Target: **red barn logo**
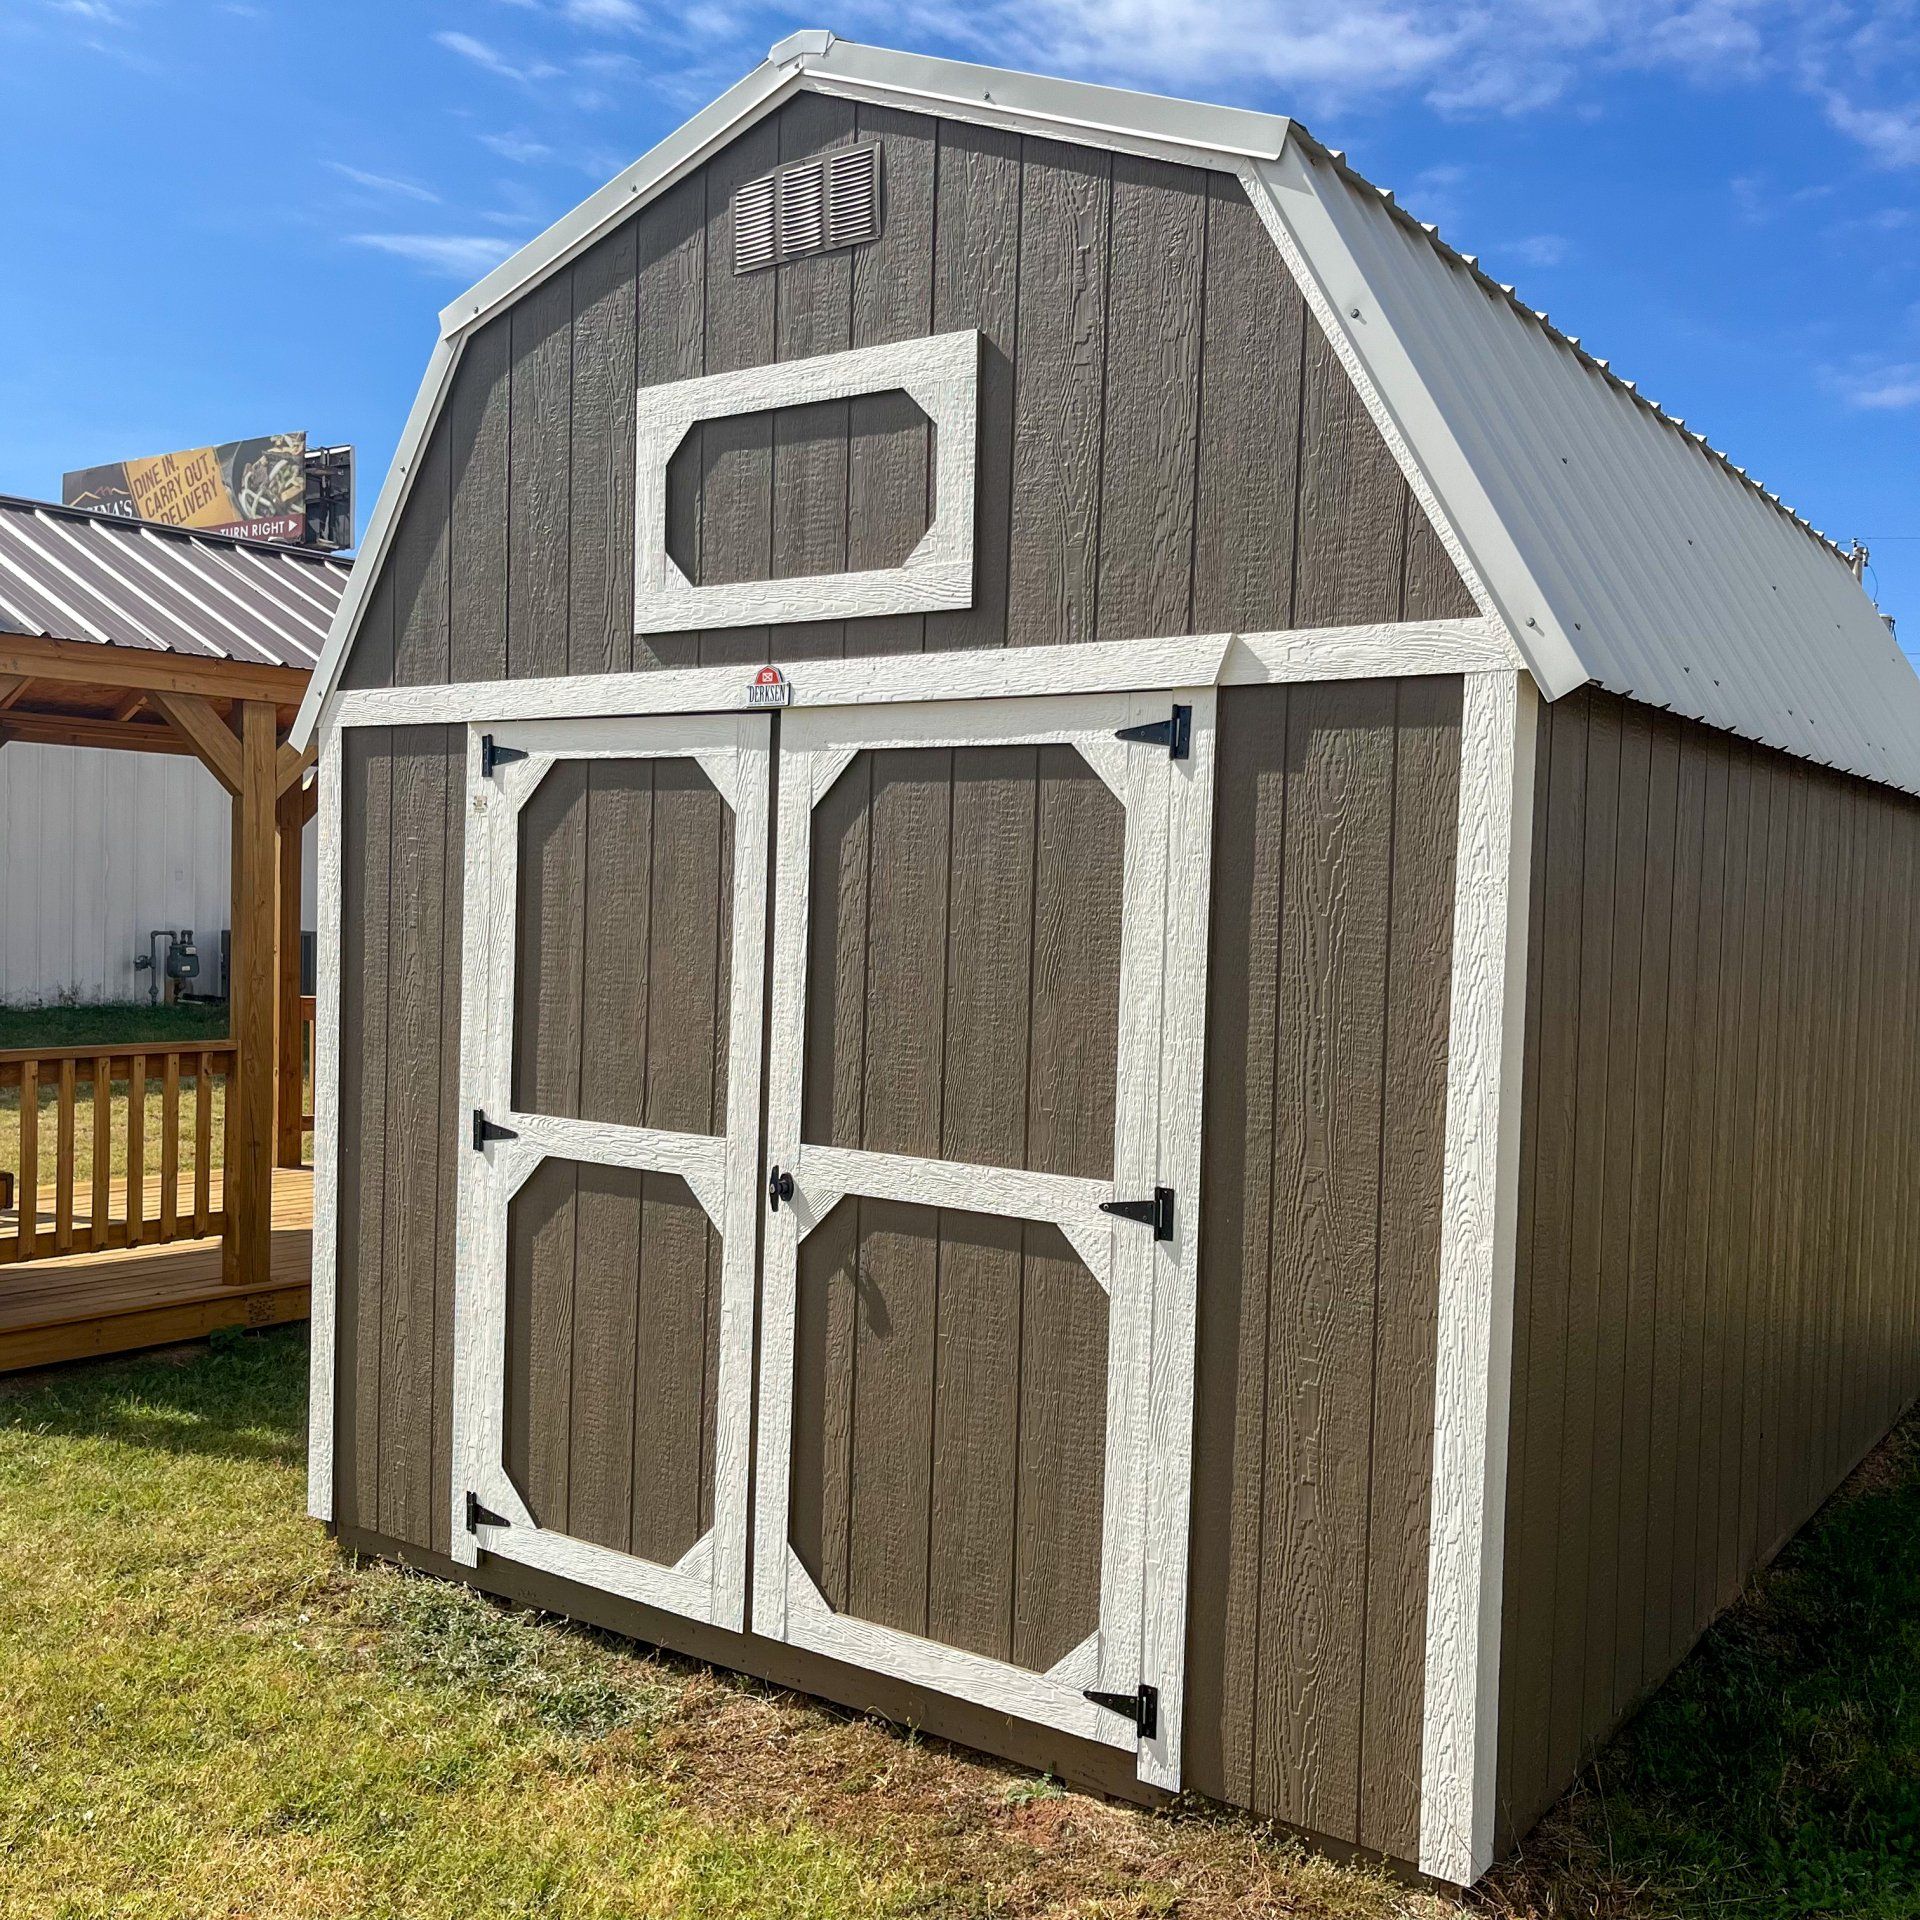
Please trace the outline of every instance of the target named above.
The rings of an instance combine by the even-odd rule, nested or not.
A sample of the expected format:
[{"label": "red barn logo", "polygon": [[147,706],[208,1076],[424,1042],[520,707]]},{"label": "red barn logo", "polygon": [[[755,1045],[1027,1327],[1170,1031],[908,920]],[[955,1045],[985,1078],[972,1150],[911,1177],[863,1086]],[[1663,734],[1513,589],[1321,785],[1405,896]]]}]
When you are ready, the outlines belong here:
[{"label": "red barn logo", "polygon": [[791,685],[778,667],[770,664],[760,668],[749,687],[748,704],[752,707],[766,707],[783,706],[789,703],[791,698]]}]

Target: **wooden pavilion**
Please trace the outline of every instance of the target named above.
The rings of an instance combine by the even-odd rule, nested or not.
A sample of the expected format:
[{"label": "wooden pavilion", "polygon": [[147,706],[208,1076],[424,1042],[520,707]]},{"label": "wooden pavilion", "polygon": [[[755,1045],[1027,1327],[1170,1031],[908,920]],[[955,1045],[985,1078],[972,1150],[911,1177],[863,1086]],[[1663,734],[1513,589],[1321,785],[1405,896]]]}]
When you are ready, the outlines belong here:
[{"label": "wooden pavilion", "polygon": [[301,834],[315,807],[310,758],[286,739],[349,569],[346,563],[303,551],[0,497],[0,750],[10,741],[194,755],[233,801],[227,1041],[0,1051],[0,1099],[18,1093],[17,1164],[0,1167],[0,1371],[198,1335],[219,1326],[296,1319],[307,1313],[311,1175],[301,1167],[310,1004],[300,993]]}]

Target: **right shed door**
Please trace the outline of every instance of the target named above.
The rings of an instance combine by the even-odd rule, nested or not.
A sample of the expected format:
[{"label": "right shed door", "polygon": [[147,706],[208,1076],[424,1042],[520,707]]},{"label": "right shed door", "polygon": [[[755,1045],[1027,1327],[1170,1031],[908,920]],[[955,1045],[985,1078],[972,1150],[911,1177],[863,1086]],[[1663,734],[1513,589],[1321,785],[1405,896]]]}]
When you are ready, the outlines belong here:
[{"label": "right shed door", "polygon": [[1184,1635],[1200,1093],[1214,728],[1211,689],[799,711],[782,716],[768,1068],[769,1207],[764,1275],[753,1623],[758,1632],[1117,1747],[1138,1748],[1142,1778],[1177,1788]]}]

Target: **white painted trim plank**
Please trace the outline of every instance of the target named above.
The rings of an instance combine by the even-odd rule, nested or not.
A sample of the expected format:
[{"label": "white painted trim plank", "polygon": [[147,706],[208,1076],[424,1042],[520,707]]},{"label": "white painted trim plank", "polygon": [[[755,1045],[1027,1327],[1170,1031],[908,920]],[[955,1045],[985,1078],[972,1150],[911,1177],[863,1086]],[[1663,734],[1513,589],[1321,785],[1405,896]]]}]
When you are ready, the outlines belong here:
[{"label": "white painted trim plank", "polygon": [[339,1043],[341,999],[342,872],[342,795],[341,742],[336,734],[319,762],[314,1090],[314,1179],[311,1251],[308,1471],[308,1513],[325,1523],[334,1520],[335,1419],[338,1330]]},{"label": "white painted trim plank", "polygon": [[[972,603],[980,334],[966,330],[640,387],[636,399],[635,581],[634,632],[641,633],[889,615],[968,607]],[[668,463],[692,426],[703,421],[892,391],[903,391],[934,426],[933,516],[913,551],[897,567],[703,585],[692,583],[668,552]]]},{"label": "white painted trim plank", "polygon": [[[764,713],[662,719],[598,718],[500,730],[495,741],[530,753],[489,781],[479,777],[481,729],[469,728],[469,831],[463,927],[473,965],[462,1021],[462,1113],[479,1108],[519,1136],[461,1155],[460,1241],[456,1270],[455,1513],[462,1512],[468,1488],[510,1523],[469,1534],[456,1522],[454,1556],[470,1566],[481,1549],[639,1602],[738,1631],[744,1624],[753,1312],[756,1258],[761,1009],[765,970],[750,962],[764,939],[771,728]],[[702,1548],[671,1568],[541,1528],[508,1475],[504,1457],[506,1274],[512,1197],[544,1159],[553,1157],[654,1171],[683,1178],[721,1237],[722,1257],[713,1524]],[[713,772],[734,813],[733,950],[742,958],[730,975],[728,1081],[723,1132],[711,1136],[527,1112],[511,1105],[519,813],[560,759],[694,758]]]},{"label": "white painted trim plank", "polygon": [[[1149,637],[1126,641],[805,661],[784,668],[792,690],[791,715],[808,708],[894,705],[939,700],[1008,700],[1062,694],[1509,671],[1521,661],[1495,624],[1481,619],[1374,624],[1271,632]],[[755,667],[679,669],[348,691],[330,702],[327,725],[526,723],[574,717],[612,718],[745,712]]]},{"label": "white painted trim plank", "polygon": [[1463,710],[1437,1332],[1419,1847],[1420,1870],[1455,1885],[1469,1885],[1491,1864],[1495,1815],[1502,1590],[1535,749],[1538,697],[1530,675],[1469,678]]},{"label": "white painted trim plank", "polygon": [[[753,1627],[754,1631],[1138,1753],[1142,1777],[1173,1788],[1179,1784],[1193,1366],[1193,1301],[1197,1290],[1198,1072],[1170,1112],[1163,1110],[1167,1008],[1181,1026],[1171,1051],[1186,1063],[1200,1044],[1204,1018],[1215,708],[1212,687],[791,710],[783,723],[770,1029],[791,1038],[768,1061],[768,1161],[794,1175],[796,1194],[767,1224],[763,1281]],[[850,1194],[1052,1221],[1061,1227],[1109,1293],[1109,1364],[1100,1626],[1094,1640],[1045,1676],[832,1612],[787,1542],[799,1246],[806,1233]],[[1126,809],[1121,1042],[1116,1067],[1115,1173],[1111,1182],[807,1144],[801,1138],[813,809],[858,748],[1054,741],[1074,746],[1113,788]],[[1179,1181],[1175,1240],[1164,1249],[1141,1228],[1098,1212],[1105,1198],[1138,1196]],[[1126,1694],[1144,1679],[1161,1694],[1160,1735],[1144,1744],[1122,1718],[1089,1704],[1080,1691],[1090,1680]],[[1191,757],[1179,763],[1148,743],[1116,743],[1114,729],[1165,718],[1174,693],[1194,706]],[[1169,888],[1179,899],[1175,941],[1169,946]]]}]

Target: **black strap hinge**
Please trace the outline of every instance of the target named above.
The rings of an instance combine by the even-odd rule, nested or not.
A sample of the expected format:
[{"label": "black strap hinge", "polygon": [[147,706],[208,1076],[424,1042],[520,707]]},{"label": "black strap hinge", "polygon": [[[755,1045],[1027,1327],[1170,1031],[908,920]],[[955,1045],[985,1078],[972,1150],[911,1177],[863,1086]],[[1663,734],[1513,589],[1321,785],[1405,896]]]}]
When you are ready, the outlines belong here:
[{"label": "black strap hinge", "polygon": [[1174,1190],[1169,1187],[1157,1186],[1151,1199],[1139,1200],[1116,1200],[1100,1203],[1101,1210],[1124,1219],[1150,1225],[1155,1241],[1170,1241],[1173,1237]]},{"label": "black strap hinge", "polygon": [[1192,709],[1190,705],[1174,704],[1168,720],[1118,729],[1115,736],[1122,740],[1167,746],[1169,759],[1180,760],[1190,756]]},{"label": "black strap hinge", "polygon": [[1158,1718],[1158,1692],[1155,1686],[1142,1682],[1132,1694],[1089,1689],[1084,1691],[1084,1697],[1096,1705],[1131,1719],[1142,1739],[1152,1739],[1157,1736]]},{"label": "black strap hinge", "polygon": [[513,1130],[490,1121],[482,1109],[474,1109],[472,1115],[472,1142],[474,1151],[481,1152],[488,1141],[518,1139],[518,1134]]},{"label": "black strap hinge", "polygon": [[505,1527],[511,1523],[505,1517],[482,1505],[475,1492],[470,1489],[466,1492],[465,1513],[466,1530],[471,1534],[476,1532],[480,1526]]},{"label": "black strap hinge", "polygon": [[482,779],[490,779],[498,767],[512,762],[525,760],[528,756],[525,750],[497,744],[492,734],[483,734],[481,742],[480,765]]}]

